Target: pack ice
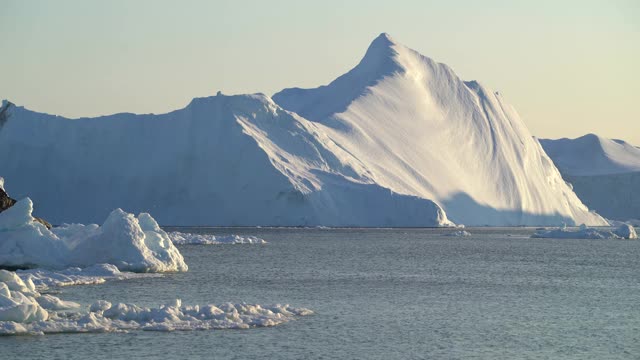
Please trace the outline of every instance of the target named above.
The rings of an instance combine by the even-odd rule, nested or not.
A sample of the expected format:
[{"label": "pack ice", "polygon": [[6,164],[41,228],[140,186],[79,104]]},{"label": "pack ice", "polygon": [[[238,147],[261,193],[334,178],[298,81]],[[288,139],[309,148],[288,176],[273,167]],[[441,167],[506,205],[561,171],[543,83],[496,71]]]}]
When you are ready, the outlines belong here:
[{"label": "pack ice", "polygon": [[4,102],[7,118],[0,129],[0,172],[16,186],[16,195],[30,195],[39,204],[42,215],[54,223],[100,221],[114,208],[123,207],[138,212],[150,212],[165,225],[411,226],[449,226],[453,222],[471,225],[545,225],[572,224],[607,225],[604,219],[588,210],[565,182],[513,108],[501,96],[475,81],[464,82],[448,67],[423,56],[383,34],[373,41],[360,64],[328,85],[313,89],[287,89],[270,98],[261,94],[196,98],[186,108],[160,115],[119,114],[95,118],[69,119],[35,112]]},{"label": "pack ice", "polygon": [[[0,269],[0,335],[103,332],[114,332],[134,330],[168,331],[183,330],[238,329],[274,326],[294,319],[294,317],[313,314],[311,310],[278,304],[266,306],[255,304],[234,304],[230,303],[218,305],[183,305],[180,300],[154,308],[143,307],[133,304],[118,303],[114,304],[103,300],[97,301],[84,310],[80,304],[63,300],[48,294],[42,294],[32,279],[35,275],[29,272],[16,273]],[[88,279],[118,274],[118,270],[106,265],[91,268],[84,271],[63,271],[66,275],[49,271],[37,270],[38,276],[55,279],[61,276],[73,276]]]}]

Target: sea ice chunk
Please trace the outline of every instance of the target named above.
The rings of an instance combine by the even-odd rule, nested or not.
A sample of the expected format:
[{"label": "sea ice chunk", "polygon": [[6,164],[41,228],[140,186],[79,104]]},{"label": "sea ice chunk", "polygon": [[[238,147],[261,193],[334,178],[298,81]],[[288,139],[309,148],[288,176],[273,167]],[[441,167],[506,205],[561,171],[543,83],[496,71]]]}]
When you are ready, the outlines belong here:
[{"label": "sea ice chunk", "polygon": [[582,225],[576,229],[572,229],[565,227],[549,230],[540,230],[533,234],[531,238],[547,238],[570,239],[637,239],[637,235],[634,228],[625,224],[613,230],[592,228]]},{"label": "sea ice chunk", "polygon": [[136,217],[119,209],[113,210],[102,226],[94,225],[67,224],[50,230],[43,225],[35,221],[32,215],[33,205],[29,198],[25,198],[0,214],[0,265],[18,267],[42,267],[60,269],[72,266],[88,266],[105,263],[115,264],[120,270],[143,272],[187,271],[188,267],[182,256],[169,237],[158,225],[150,215],[143,213]]}]

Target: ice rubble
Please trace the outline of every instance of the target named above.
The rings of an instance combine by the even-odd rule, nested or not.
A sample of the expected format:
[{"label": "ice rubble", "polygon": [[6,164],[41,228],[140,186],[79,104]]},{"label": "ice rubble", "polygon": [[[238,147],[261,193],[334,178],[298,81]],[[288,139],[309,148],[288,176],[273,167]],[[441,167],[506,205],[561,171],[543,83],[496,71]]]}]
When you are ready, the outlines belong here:
[{"label": "ice rubble", "polygon": [[[88,311],[80,309],[81,305],[73,302],[63,300],[48,294],[42,294],[38,291],[48,286],[37,287],[32,280],[32,274],[28,272],[18,273],[0,269],[0,335],[91,332],[108,332],[134,330],[149,330],[162,331],[218,329],[243,329],[254,327],[274,326],[291,320],[296,316],[310,315],[312,311],[302,308],[295,308],[288,305],[276,305],[266,306],[246,304],[232,304],[197,306],[183,306],[180,300],[155,308],[146,308],[131,304],[115,304],[102,300],[96,302],[90,306]],[[89,278],[100,278],[99,274],[119,274],[117,268],[106,266],[102,272],[97,268],[80,275],[81,271],[75,271],[77,276]],[[40,275],[47,272],[40,269]]]},{"label": "ice rubble", "polygon": [[186,271],[188,268],[182,256],[166,234],[149,214],[143,213],[136,217],[119,209],[112,211],[102,226],[95,225],[67,224],[49,230],[43,225],[35,221],[32,215],[33,205],[29,198],[25,198],[0,214],[0,265],[7,267],[42,267],[58,269],[76,266],[88,266],[105,263],[113,264],[121,271],[149,272]]},{"label": "ice rubble", "polygon": [[174,245],[206,245],[229,244],[267,244],[266,240],[253,236],[245,236],[235,235],[217,236],[209,234],[200,234],[177,232],[169,232],[168,235]]},{"label": "ice rubble", "polygon": [[623,224],[618,227],[610,230],[606,229],[601,229],[591,228],[583,225],[576,229],[572,229],[564,227],[548,230],[538,230],[531,238],[546,238],[569,239],[637,239],[638,235],[633,227],[627,224]]}]

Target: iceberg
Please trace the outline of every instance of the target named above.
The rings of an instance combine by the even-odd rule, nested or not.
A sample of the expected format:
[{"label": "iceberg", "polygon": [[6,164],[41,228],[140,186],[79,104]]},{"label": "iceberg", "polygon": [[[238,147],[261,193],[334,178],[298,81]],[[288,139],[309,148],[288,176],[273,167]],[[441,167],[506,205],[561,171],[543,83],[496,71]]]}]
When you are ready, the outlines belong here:
[{"label": "iceberg", "polygon": [[94,225],[67,224],[49,229],[32,217],[33,203],[29,198],[24,198],[0,214],[0,267],[24,268],[43,267],[53,269],[63,269],[69,267],[84,267],[99,264],[113,264],[121,271],[153,272],[187,271],[188,267],[183,258],[166,233],[149,214],[143,213],[136,217],[119,209],[112,211],[102,226]]},{"label": "iceberg", "polygon": [[168,235],[174,245],[207,245],[230,244],[258,244],[263,245],[268,243],[265,240],[254,236],[245,236],[235,235],[217,236],[209,234],[200,234],[177,232],[169,232]]},{"label": "iceberg", "polygon": [[0,130],[0,172],[15,185],[17,194],[29,194],[42,206],[37,210],[53,223],[101,221],[113,208],[122,207],[138,212],[152,212],[162,225],[246,226],[439,227],[462,223],[472,226],[556,225],[564,222],[569,224],[608,225],[604,219],[588,210],[565,181],[512,106],[502,95],[475,81],[463,81],[453,70],[381,34],[369,47],[359,64],[327,85],[312,89],[286,89],[270,97],[263,94],[225,96],[221,95],[196,98],[183,108],[164,114],[116,114],[95,118],[67,119],[4,103],[7,119]]},{"label": "iceberg", "polygon": [[564,179],[569,182],[577,195],[586,205],[608,219],[633,223],[633,219],[637,218],[640,213],[640,193],[636,190],[640,189],[640,148],[621,140],[609,139],[593,134],[589,134],[575,139],[569,139],[565,138],[556,140],[544,139],[539,140],[544,149],[560,171]]},{"label": "iceberg", "polygon": [[633,227],[627,224],[623,224],[613,230],[591,228],[583,225],[576,229],[572,229],[564,227],[548,230],[540,230],[530,237],[535,238],[544,238],[567,239],[637,239],[638,235]]}]

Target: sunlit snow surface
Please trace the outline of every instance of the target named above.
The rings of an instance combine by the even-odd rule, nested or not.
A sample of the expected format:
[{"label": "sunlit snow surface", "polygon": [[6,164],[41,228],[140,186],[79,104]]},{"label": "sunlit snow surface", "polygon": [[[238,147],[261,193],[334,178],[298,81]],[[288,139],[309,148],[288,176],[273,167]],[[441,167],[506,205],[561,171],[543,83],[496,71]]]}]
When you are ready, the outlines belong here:
[{"label": "sunlit snow surface", "polygon": [[218,329],[239,329],[277,325],[290,320],[295,316],[312,314],[310,310],[283,305],[232,304],[183,306],[180,300],[154,308],[143,307],[133,304],[113,304],[106,301],[98,301],[85,310],[80,305],[43,292],[61,286],[99,284],[109,280],[119,280],[158,275],[123,272],[124,270],[148,273],[187,271],[187,266],[180,252],[173,244],[173,239],[184,244],[244,243],[263,244],[264,240],[254,237],[198,235],[174,232],[172,238],[161,228],[149,214],[143,213],[136,217],[119,209],[113,211],[102,226],[94,225],[68,224],[48,229],[32,217],[33,204],[27,197],[0,214],[0,265],[12,267],[40,267],[14,272],[0,269],[0,335],[35,334],[70,332],[110,332],[142,329],[159,331]]}]

